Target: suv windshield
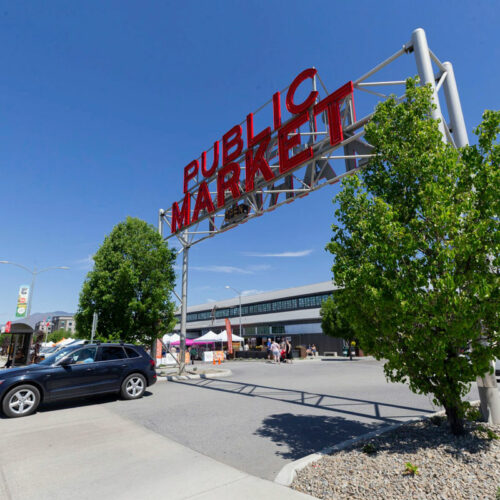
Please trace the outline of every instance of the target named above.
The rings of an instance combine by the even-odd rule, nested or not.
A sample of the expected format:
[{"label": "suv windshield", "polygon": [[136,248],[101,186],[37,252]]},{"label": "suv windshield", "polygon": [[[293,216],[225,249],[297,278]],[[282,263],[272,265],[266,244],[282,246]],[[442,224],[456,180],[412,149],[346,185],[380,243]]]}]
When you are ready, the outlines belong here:
[{"label": "suv windshield", "polygon": [[42,365],[52,365],[54,364],[70,353],[76,349],[83,347],[79,345],[77,346],[72,346],[66,347],[47,357],[42,361],[37,364]]}]

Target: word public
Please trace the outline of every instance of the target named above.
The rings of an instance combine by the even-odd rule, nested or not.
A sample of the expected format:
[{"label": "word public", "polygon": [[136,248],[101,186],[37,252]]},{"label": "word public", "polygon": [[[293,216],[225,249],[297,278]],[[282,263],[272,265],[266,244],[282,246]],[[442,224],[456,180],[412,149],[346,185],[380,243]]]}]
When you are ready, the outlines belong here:
[{"label": "word public", "polygon": [[[295,94],[298,88],[304,81],[315,77],[317,70],[312,67],[301,72],[293,81],[287,90],[285,102],[286,109],[294,116],[282,125],[280,92],[276,92],[272,97],[273,113],[273,132],[269,126],[255,135],[253,113],[248,114],[246,120],[246,130],[245,175],[244,184],[240,178],[241,170],[238,160],[244,150],[245,144],[241,125],[236,125],[223,135],[221,149],[219,140],[214,142],[212,163],[207,166],[207,151],[202,152],[200,159],[193,160],[184,168],[183,197],[181,209],[178,202],[173,203],[171,212],[172,216],[171,231],[173,233],[196,222],[201,214],[208,215],[216,211],[215,205],[209,190],[208,183],[217,180],[217,192],[216,207],[220,209],[241,197],[244,185],[244,193],[249,194],[255,190],[255,176],[259,173],[267,181],[272,181],[275,177],[292,171],[313,158],[313,150],[311,146],[307,146],[298,153],[290,155],[301,142],[301,137],[296,132],[300,127],[320,114],[325,112],[328,125],[330,143],[333,147],[343,141],[343,134],[340,111],[341,101],[353,93],[353,83],[349,82],[320,101],[316,103],[319,93],[314,89],[302,103],[295,103]],[[271,141],[271,134],[277,131],[279,162],[279,174],[274,174],[265,157],[265,153]],[[189,189],[189,182],[197,179],[200,173],[203,179],[192,193]],[[191,206],[193,196],[196,201],[191,215]]]}]

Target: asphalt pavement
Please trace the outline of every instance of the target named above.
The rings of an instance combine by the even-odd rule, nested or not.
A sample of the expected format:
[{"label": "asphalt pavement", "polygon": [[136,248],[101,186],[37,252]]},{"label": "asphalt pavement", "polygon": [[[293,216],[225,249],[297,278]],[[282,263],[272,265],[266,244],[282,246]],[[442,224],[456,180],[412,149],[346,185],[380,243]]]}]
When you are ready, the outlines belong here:
[{"label": "asphalt pavement", "polygon": [[[17,419],[0,418],[0,498],[15,500],[129,498],[146,498],[153,495],[161,498],[218,500],[238,498],[308,498],[272,482],[284,465],[329,446],[391,424],[437,411],[426,396],[413,395],[405,385],[385,382],[381,363],[370,359],[349,360],[338,359],[311,360],[282,365],[243,361],[223,363],[232,370],[232,376],[223,379],[174,382],[163,380],[151,387],[141,400],[125,401],[113,396],[104,396],[42,406],[34,416]],[[478,399],[475,386],[469,399]]]},{"label": "asphalt pavement", "polygon": [[[285,464],[345,440],[390,424],[421,416],[438,410],[427,397],[411,393],[406,385],[386,383],[381,363],[371,359],[359,359],[352,362],[343,358],[326,358],[281,365],[259,362],[238,361],[224,363],[223,367],[232,369],[233,376],[221,379],[158,383],[151,390],[152,395],[130,404],[126,401],[115,401],[108,405],[110,410],[147,428],[217,460],[259,477],[273,480]],[[477,399],[477,389],[474,389],[470,399]]]}]

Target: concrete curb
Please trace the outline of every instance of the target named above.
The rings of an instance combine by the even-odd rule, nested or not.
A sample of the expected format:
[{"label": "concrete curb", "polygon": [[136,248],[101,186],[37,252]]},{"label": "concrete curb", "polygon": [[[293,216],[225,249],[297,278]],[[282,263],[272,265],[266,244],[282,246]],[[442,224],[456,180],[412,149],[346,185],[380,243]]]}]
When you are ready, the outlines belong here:
[{"label": "concrete curb", "polygon": [[[409,423],[425,420],[437,416],[445,415],[445,411],[442,410],[435,413],[413,418],[406,421],[390,425],[382,428],[362,435],[342,442],[333,446],[325,448],[316,453],[311,454],[288,464],[283,467],[273,481],[285,486],[290,486],[296,476],[298,471],[302,469],[325,456],[344,449],[358,442],[366,440],[375,437]],[[468,402],[473,405],[479,404],[479,400]]]},{"label": "concrete curb", "polygon": [[211,379],[227,377],[232,375],[232,371],[228,369],[221,369],[216,372],[203,374],[174,375],[166,375],[166,380],[171,381],[199,380],[200,379]]}]

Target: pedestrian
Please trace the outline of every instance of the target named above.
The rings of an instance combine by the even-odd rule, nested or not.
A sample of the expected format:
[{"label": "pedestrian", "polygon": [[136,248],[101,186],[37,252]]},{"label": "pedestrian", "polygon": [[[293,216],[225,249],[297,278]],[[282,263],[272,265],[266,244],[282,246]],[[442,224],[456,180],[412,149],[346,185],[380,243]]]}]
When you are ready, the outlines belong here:
[{"label": "pedestrian", "polygon": [[272,354],[275,362],[279,364],[280,362],[280,347],[278,343],[276,342],[272,342],[271,347]]},{"label": "pedestrian", "polygon": [[272,359],[272,352],[271,348],[272,342],[270,338],[268,338],[267,343],[267,357],[268,359]]},{"label": "pedestrian", "polygon": [[286,360],[287,362],[291,363],[293,362],[292,357],[292,345],[291,343],[287,338],[286,343]]},{"label": "pedestrian", "polygon": [[190,354],[191,364],[194,365],[194,361],[196,357],[197,359],[198,353],[197,349],[194,345],[190,348],[189,352]]}]

